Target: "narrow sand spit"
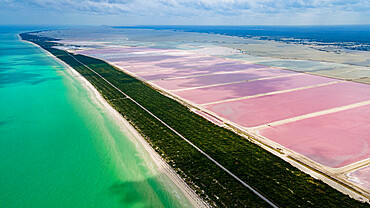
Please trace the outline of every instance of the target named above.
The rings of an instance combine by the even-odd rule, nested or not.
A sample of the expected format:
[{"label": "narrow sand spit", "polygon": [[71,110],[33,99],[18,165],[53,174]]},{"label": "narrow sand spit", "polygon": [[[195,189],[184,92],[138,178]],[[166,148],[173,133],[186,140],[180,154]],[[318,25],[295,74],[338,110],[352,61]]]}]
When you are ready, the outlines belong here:
[{"label": "narrow sand spit", "polygon": [[167,176],[181,191],[191,204],[194,208],[205,207],[209,207],[209,205],[200,198],[183,180],[172,168],[172,167],[165,162],[165,161],[150,145],[136,130],[127,120],[107,102],[88,80],[87,80],[74,69],[68,65],[57,58],[49,52],[43,49],[39,45],[27,41],[23,41],[29,43],[30,43],[42,49],[47,55],[51,57],[57,61],[66,68],[70,74],[78,78],[86,89],[90,91],[94,95],[93,97],[96,102],[106,108],[117,121],[117,122],[122,128],[128,132],[131,138],[137,141],[142,145],[156,165],[158,169],[159,174],[163,174]]}]

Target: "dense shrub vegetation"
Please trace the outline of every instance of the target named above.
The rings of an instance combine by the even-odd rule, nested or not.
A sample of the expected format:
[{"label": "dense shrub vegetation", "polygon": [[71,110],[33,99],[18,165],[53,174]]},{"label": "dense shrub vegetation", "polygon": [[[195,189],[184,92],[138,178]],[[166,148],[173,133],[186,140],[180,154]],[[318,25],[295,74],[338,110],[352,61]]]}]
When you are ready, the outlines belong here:
[{"label": "dense shrub vegetation", "polygon": [[[368,205],[357,201],[335,190],[321,181],[315,179],[295,168],[286,162],[231,131],[215,125],[190,111],[186,107],[174,100],[163,95],[144,83],[120,71],[103,61],[85,56],[70,54],[94,70],[146,108],[200,148],[232,172],[257,190],[280,207],[368,207]],[[223,207],[268,207],[268,205],[200,153],[154,118],[128,99],[116,99],[125,97],[95,74],[75,60],[65,51],[51,48],[53,39],[38,39],[36,35],[22,34],[22,38],[36,43],[75,69],[90,82],[94,85],[104,98],[128,120],[147,140],[153,147],[185,180],[197,193],[214,206]]]}]

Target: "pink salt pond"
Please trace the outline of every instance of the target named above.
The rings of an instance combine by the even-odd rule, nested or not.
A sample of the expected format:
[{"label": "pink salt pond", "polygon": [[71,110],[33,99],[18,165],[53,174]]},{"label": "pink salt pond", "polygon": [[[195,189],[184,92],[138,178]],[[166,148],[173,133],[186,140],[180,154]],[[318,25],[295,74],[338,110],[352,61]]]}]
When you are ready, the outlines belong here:
[{"label": "pink salt pond", "polygon": [[295,117],[328,109],[334,108],[370,100],[370,86],[368,85],[349,82],[342,83],[339,83],[305,89],[282,93],[251,98],[216,104],[207,105],[206,108],[225,118],[245,127],[252,127],[270,123],[276,121]]},{"label": "pink salt pond", "polygon": [[357,184],[369,190],[370,190],[370,165],[369,165],[362,168],[348,174],[349,180],[352,181]]},{"label": "pink salt pond", "polygon": [[336,81],[332,79],[314,76],[303,74],[295,73],[294,76],[280,77],[271,79],[251,81],[217,86],[213,86],[189,90],[173,92],[177,95],[198,104],[203,104],[220,101],[224,100],[256,95],[266,93],[291,89],[326,83]]},{"label": "pink salt pond", "polygon": [[239,62],[231,62],[227,60],[221,58],[207,57],[202,57],[182,56],[184,57],[179,57],[172,59],[167,59],[159,61],[147,62],[143,62],[139,63],[135,62],[130,62],[130,66],[131,65],[135,67],[140,66],[145,66],[147,70],[140,70],[140,72],[151,72],[152,70],[149,66],[161,68],[166,69],[170,69],[174,70],[186,68],[195,68],[211,66],[215,66],[228,64],[232,63],[236,64]]},{"label": "pink salt pond", "polygon": [[276,126],[268,127],[259,131],[261,135],[307,157],[321,164],[334,168],[342,167],[358,161],[366,159],[370,157],[370,138],[369,134],[370,130],[369,120],[370,116],[370,105],[366,105],[350,109],[305,119]]},{"label": "pink salt pond", "polygon": [[[154,67],[170,69],[176,69],[180,68],[189,67],[196,65],[197,67],[205,65],[217,64],[221,64],[227,62],[223,59],[219,59],[215,61],[216,58],[208,57],[199,57],[196,55],[186,55],[177,54],[173,55],[160,55],[146,56],[130,57],[126,57],[107,59],[108,61],[134,67],[139,69],[141,67],[140,71],[151,71],[151,67]],[[212,62],[209,60],[213,60]]]},{"label": "pink salt pond", "polygon": [[[369,85],[365,85],[347,82],[335,83],[339,80],[293,72],[276,68],[222,58],[189,53],[177,50],[136,47],[119,47],[115,48],[96,49],[76,52],[81,54],[100,57],[113,63],[167,90],[172,90],[177,95],[196,104],[203,104],[209,110],[244,127],[252,127],[307,114],[370,100],[370,92]],[[311,159],[326,166],[338,168],[370,157],[370,141],[369,131],[370,105],[368,105],[273,126],[267,127],[259,130],[261,135]],[[348,174],[356,182],[366,188],[370,187],[369,179],[370,166]],[[218,125],[222,125],[222,121],[204,112],[194,112]],[[264,95],[262,94],[295,89],[290,92],[281,92],[277,94]],[[229,99],[238,99],[233,101],[217,102]],[[309,89],[296,89],[311,86]],[[321,84],[329,84],[324,86],[315,86]]]},{"label": "pink salt pond", "polygon": [[199,87],[207,85],[223,84],[224,83],[237,82],[263,78],[269,77],[282,76],[292,74],[296,72],[292,72],[279,69],[271,68],[265,68],[267,69],[253,70],[248,70],[231,73],[219,74],[215,74],[203,76],[194,77],[177,79],[166,80],[162,80],[154,81],[155,84],[165,89],[172,90],[184,89],[185,88]]},{"label": "pink salt pond", "polygon": [[131,65],[135,66],[135,64],[139,65],[139,63],[142,65],[150,65],[154,63],[155,62],[176,61],[174,60],[179,59],[185,57],[183,56],[177,55],[179,56],[173,55],[156,55],[154,56],[143,56],[129,57],[121,58],[123,57],[111,58],[106,58],[107,61],[116,62],[124,62]]},{"label": "pink salt pond", "polygon": [[212,65],[230,63],[230,61],[222,58],[212,57],[195,57],[189,56],[181,60],[176,60],[173,62],[164,62],[156,64],[159,66],[171,67],[175,69],[177,68],[186,67],[193,67],[210,66]]},{"label": "pink salt pond", "polygon": [[229,63],[225,64],[219,64],[211,66],[202,67],[188,68],[173,70],[158,71],[157,68],[153,68],[153,71],[149,72],[143,71],[145,72],[141,72],[135,73],[139,76],[147,80],[162,79],[174,78],[178,77],[191,76],[208,74],[226,72],[230,72],[249,69],[250,70],[263,68],[264,66],[252,64],[242,64]]},{"label": "pink salt pond", "polygon": [[78,51],[77,53],[88,55],[97,54],[116,53],[130,53],[135,52],[154,51],[169,51],[169,49],[161,49],[153,48],[135,47],[121,47],[119,48],[110,48],[94,49],[90,50]]}]

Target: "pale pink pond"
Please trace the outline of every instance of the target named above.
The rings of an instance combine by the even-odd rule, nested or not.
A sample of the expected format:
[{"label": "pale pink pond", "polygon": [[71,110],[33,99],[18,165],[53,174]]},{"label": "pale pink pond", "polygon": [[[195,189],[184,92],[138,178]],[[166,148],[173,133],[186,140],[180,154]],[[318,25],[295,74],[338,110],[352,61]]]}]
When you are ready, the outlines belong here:
[{"label": "pale pink pond", "polygon": [[259,131],[261,135],[311,159],[321,164],[334,168],[338,168],[366,159],[370,157],[370,135],[369,137],[370,127],[369,121],[370,115],[370,105],[366,105],[360,107],[329,114],[319,116],[277,126],[268,127]]},{"label": "pale pink pond", "polygon": [[[186,62],[192,62],[192,65],[196,63],[200,65],[205,64],[210,65],[209,60],[214,60],[214,58],[206,57],[200,57],[197,55],[155,55],[151,56],[131,57],[122,57],[118,58],[106,59],[107,60],[114,63],[119,63],[123,65],[132,66],[141,71],[139,67],[144,67],[144,69],[149,66],[165,69],[171,69],[184,68],[184,64],[190,65],[191,64]],[[223,63],[228,62],[223,59],[218,59],[218,62],[212,61],[213,64],[219,63]]]},{"label": "pale pink pond", "polygon": [[370,85],[347,82],[345,83],[340,83],[323,86],[277,94],[258,97],[215,104],[207,105],[206,108],[244,127],[253,127],[285,119],[303,115],[333,108],[370,100]]},{"label": "pale pink pond", "polygon": [[147,72],[148,71],[163,71],[174,70],[171,68],[167,68],[150,65],[134,66],[129,63],[121,62],[110,62],[112,63],[139,76],[141,74],[143,74]]},{"label": "pale pink pond", "polygon": [[156,64],[156,66],[158,66],[176,69],[186,68],[193,67],[202,67],[209,66],[222,65],[232,63],[238,64],[236,63],[243,63],[241,62],[233,61],[221,58],[213,57],[189,57],[182,60],[176,60],[172,62],[164,62]]},{"label": "pale pink pond", "polygon": [[297,75],[293,76],[273,78],[274,79],[260,80],[218,86],[214,86],[196,89],[173,92],[177,95],[198,104],[202,104],[219,101],[223,100],[255,95],[277,91],[286,90],[303,87],[331,82],[336,81],[333,79],[320,77],[297,73]]},{"label": "pale pink pond", "polygon": [[[233,63],[237,64],[242,62],[236,62],[228,60],[222,58],[208,57],[203,57],[191,56],[187,55],[189,56],[179,56],[175,58],[171,59],[172,58],[167,58],[160,60],[156,60],[150,61],[150,58],[146,61],[142,62],[143,61],[134,61],[136,60],[125,61],[126,63],[135,67],[142,66],[151,66],[164,69],[174,69],[172,70],[187,68],[192,68],[210,66],[224,65],[227,64]],[[121,59],[113,60],[115,61],[124,61],[123,58]],[[140,70],[140,72],[144,72],[146,71],[144,70]],[[150,72],[150,70],[145,70],[148,72]]]},{"label": "pale pink pond", "polygon": [[[129,71],[139,76],[139,75],[149,73],[165,73],[177,70],[182,70],[181,68],[177,69],[175,69],[171,67],[164,67],[158,66],[154,64],[133,65],[132,63],[122,62],[110,62]],[[159,71],[163,71],[164,72],[159,72]]]},{"label": "pale pink pond", "polygon": [[[169,90],[174,90],[186,88],[197,87],[208,85],[220,84],[225,83],[256,79],[270,77],[280,76],[285,75],[294,74],[295,72],[288,71],[274,68],[265,68],[267,69],[253,70],[247,70],[233,73],[209,75],[196,77],[186,78],[167,80],[162,80],[154,81],[153,83],[157,84],[157,85]],[[318,79],[327,79],[325,78],[315,78]]]},{"label": "pale pink pond", "polygon": [[228,63],[230,64],[216,65],[203,67],[189,68],[161,71],[156,71],[157,68],[153,68],[153,71],[151,71],[137,72],[136,74],[141,77],[147,80],[160,79],[173,78],[187,76],[197,75],[208,74],[224,72],[230,72],[242,70],[250,70],[263,68],[264,66],[252,64],[240,64]]},{"label": "pale pink pond", "polygon": [[128,53],[135,52],[154,51],[169,51],[169,49],[162,49],[152,48],[134,47],[123,47],[121,48],[110,48],[100,49],[96,49],[81,51],[77,51],[77,53],[82,54],[88,55],[97,54],[116,53]]},{"label": "pale pink pond", "polygon": [[362,168],[348,174],[349,178],[349,180],[354,182],[369,190],[370,190],[370,165],[369,165]]},{"label": "pale pink pond", "polygon": [[[118,59],[120,60],[123,58],[127,58],[142,57],[146,57],[162,55],[179,56],[185,57],[185,54],[174,51],[140,51],[136,52],[129,52],[131,53],[123,52],[104,53],[94,54],[90,54],[90,56],[92,56],[106,60],[114,60]],[[190,54],[186,54],[186,58],[188,55]]]},{"label": "pale pink pond", "polygon": [[126,57],[108,58],[104,59],[111,62],[124,62],[135,66],[136,65],[151,65],[158,62],[171,61],[176,61],[177,59],[182,60],[179,58],[183,58],[185,56],[177,55],[179,56],[173,55],[154,55],[152,56],[146,56]]}]

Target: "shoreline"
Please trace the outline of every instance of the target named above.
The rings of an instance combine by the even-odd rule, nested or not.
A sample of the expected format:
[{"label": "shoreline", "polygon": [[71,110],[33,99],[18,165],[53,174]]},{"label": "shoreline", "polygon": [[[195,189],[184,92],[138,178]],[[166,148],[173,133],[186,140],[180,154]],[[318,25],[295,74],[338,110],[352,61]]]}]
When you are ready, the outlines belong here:
[{"label": "shoreline", "polygon": [[93,99],[110,113],[112,117],[116,120],[117,124],[126,131],[129,135],[130,139],[134,139],[141,144],[144,149],[148,154],[153,161],[157,168],[158,173],[162,173],[167,176],[176,187],[181,191],[192,206],[196,208],[201,207],[210,207],[207,203],[196,194],[194,190],[189,187],[183,180],[175,171],[152,147],[137,131],[123,116],[108,103],[96,89],[93,85],[74,69],[70,66],[36,44],[28,41],[22,40],[18,33],[19,41],[30,43],[35,46],[39,48],[47,55],[55,60],[66,68],[68,73],[69,73],[73,76],[76,76],[85,89],[87,89],[91,94]]}]

